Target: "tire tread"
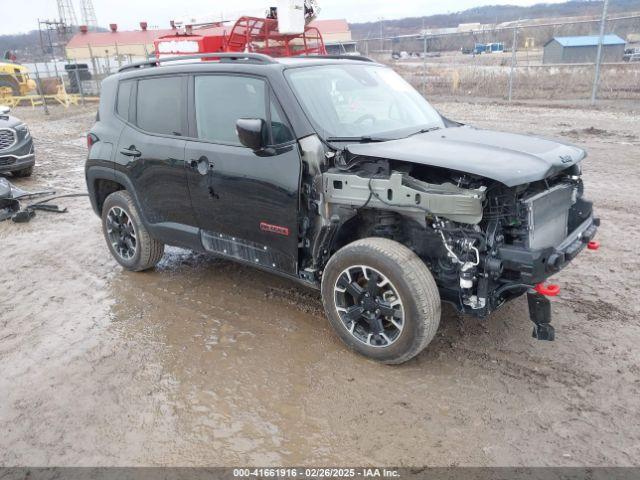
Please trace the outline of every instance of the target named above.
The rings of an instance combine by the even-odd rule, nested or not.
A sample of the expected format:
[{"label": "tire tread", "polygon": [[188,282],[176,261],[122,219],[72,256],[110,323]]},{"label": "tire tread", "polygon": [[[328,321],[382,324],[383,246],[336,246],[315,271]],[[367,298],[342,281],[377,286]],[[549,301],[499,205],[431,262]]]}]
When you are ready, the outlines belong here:
[{"label": "tire tread", "polygon": [[[348,245],[334,255],[331,260],[339,261],[343,257],[357,250],[366,250],[371,254],[385,257],[396,263],[410,289],[419,314],[418,334],[413,340],[409,349],[401,355],[389,360],[382,360],[387,364],[401,364],[416,356],[433,340],[439,326],[441,310],[441,302],[437,286],[431,273],[425,264],[412,250],[398,242],[384,238],[371,237],[357,241]],[[329,305],[325,302],[325,309],[334,307]]]},{"label": "tire tread", "polygon": [[158,264],[164,254],[164,244],[153,238],[143,224],[131,194],[125,190],[119,190],[109,195],[104,202],[103,212],[108,210],[113,204],[124,203],[128,212],[131,216],[137,228],[138,243],[141,249],[140,257],[137,263],[130,267],[124,267],[134,271],[139,272],[151,269]]}]

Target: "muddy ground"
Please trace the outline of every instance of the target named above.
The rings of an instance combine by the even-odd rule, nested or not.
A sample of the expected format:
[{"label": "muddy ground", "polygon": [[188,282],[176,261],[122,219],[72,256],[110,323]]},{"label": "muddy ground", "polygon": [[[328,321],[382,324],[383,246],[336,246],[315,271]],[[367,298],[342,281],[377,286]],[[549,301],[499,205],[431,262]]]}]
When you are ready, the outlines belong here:
[{"label": "muddy ground", "polygon": [[[532,339],[525,298],[517,300],[484,322],[460,317],[446,307],[436,340],[416,359],[400,367],[380,366],[345,350],[325,320],[318,294],[279,278],[224,261],[171,248],[156,271],[139,275],[123,271],[108,254],[98,221],[85,198],[60,201],[70,209],[65,215],[41,213],[29,224],[0,223],[0,464],[37,466],[154,465],[427,465],[640,465],[640,324],[638,239],[640,235],[640,124],[638,110],[614,111],[441,103],[436,105],[449,117],[481,126],[564,138],[587,147],[591,155],[584,164],[587,191],[602,218],[600,252],[586,252],[556,278],[564,291],[552,306],[558,341],[546,344]],[[15,112],[30,123],[37,146],[38,164],[33,178],[14,182],[27,190],[53,187],[61,192],[84,190],[85,133],[96,114],[91,110],[54,110],[50,119],[26,108]]]}]

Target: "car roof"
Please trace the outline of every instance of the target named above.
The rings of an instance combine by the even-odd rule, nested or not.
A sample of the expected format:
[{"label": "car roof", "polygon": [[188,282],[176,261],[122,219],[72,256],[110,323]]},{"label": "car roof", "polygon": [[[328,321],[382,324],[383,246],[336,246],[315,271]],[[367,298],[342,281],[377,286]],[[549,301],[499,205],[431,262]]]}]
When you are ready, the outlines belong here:
[{"label": "car roof", "polygon": [[[141,77],[158,75],[212,71],[229,71],[251,73],[262,71],[281,71],[286,69],[313,66],[336,65],[352,64],[357,65],[380,65],[367,57],[353,56],[331,56],[287,57],[273,58],[265,55],[236,53],[222,58],[216,61],[203,61],[203,59],[213,56],[210,54],[202,55],[202,54],[186,57],[174,57],[160,60],[159,64],[154,60],[125,66],[119,70],[120,74],[127,77]],[[247,55],[246,59],[243,55]]]}]

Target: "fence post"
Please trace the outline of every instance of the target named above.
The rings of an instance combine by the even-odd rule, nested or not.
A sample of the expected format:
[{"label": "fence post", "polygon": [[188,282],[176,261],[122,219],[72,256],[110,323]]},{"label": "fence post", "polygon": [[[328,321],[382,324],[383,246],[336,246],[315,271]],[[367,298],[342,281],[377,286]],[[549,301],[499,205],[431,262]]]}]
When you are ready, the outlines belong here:
[{"label": "fence post", "polygon": [[85,101],[82,83],[81,77],[79,73],[79,65],[77,61],[77,59],[74,59],[75,66],[76,68],[74,69],[77,83],[78,87],[78,91],[80,95],[81,99],[81,105],[83,106],[85,105]]},{"label": "fence post", "polygon": [[423,38],[423,96],[427,97],[426,96],[427,90],[427,39],[426,32],[424,26],[424,19],[423,22],[423,28],[422,32]]},{"label": "fence post", "polygon": [[118,64],[118,68],[122,68],[122,64],[120,56],[117,42],[115,42],[115,50],[116,60]]},{"label": "fence post", "polygon": [[597,98],[597,93],[599,85],[600,75],[601,62],[602,58],[602,50],[604,38],[606,22],[609,0],[604,0],[602,16],[600,27],[599,39],[597,53],[595,71],[594,79],[591,98],[591,105],[595,106]]},{"label": "fence post", "polygon": [[48,116],[50,114],[48,108],[44,94],[44,93],[38,70],[37,63],[34,63],[35,72],[38,91],[40,93],[40,97],[43,105],[44,114]]},{"label": "fence post", "polygon": [[509,76],[509,83],[508,102],[512,102],[513,91],[513,87],[515,68],[517,61],[517,52],[518,30],[518,23],[514,27],[513,32],[512,53],[510,73]]},{"label": "fence post", "polygon": [[93,70],[93,81],[95,82],[96,86],[96,90],[100,95],[100,83],[98,79],[99,72],[98,65],[93,53],[92,48],[90,44],[87,44]]}]

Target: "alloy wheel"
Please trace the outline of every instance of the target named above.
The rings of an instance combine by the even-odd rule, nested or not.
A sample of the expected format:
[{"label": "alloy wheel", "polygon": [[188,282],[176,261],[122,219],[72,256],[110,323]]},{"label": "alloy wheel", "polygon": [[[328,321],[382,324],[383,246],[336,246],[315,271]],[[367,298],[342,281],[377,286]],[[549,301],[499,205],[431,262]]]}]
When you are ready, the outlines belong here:
[{"label": "alloy wheel", "polygon": [[376,269],[363,265],[348,267],[339,275],[334,287],[334,301],[339,316],[346,330],[358,341],[372,347],[388,347],[397,341],[403,330],[405,323],[403,304],[396,288],[388,278]]},{"label": "alloy wheel", "polygon": [[129,260],[135,256],[137,247],[137,240],[135,228],[128,214],[122,208],[115,206],[109,210],[106,220],[107,233],[111,244],[115,252],[124,260]]}]

